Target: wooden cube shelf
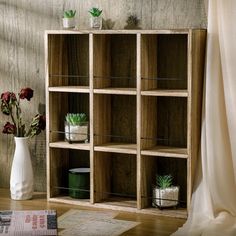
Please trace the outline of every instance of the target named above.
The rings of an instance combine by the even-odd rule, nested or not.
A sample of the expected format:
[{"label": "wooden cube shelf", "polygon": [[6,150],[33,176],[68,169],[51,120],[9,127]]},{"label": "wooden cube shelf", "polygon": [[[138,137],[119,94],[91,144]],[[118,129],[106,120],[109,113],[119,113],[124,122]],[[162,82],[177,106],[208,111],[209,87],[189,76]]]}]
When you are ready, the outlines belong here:
[{"label": "wooden cube shelf", "polygon": [[[111,209],[186,218],[191,198],[193,181],[196,165],[200,136],[201,106],[206,34],[206,30],[198,29],[185,29],[181,30],[101,30],[95,31],[55,30],[45,31],[46,76],[47,144],[47,199],[51,201]],[[152,206],[152,189],[157,174],[171,174],[174,178],[174,184],[180,185],[180,204],[176,209],[170,208],[160,210]],[[65,141],[63,130],[65,115],[69,112],[85,112],[89,118],[89,142],[71,144]],[[74,199],[69,196],[67,179],[68,169],[78,167],[90,167],[90,199]]]}]

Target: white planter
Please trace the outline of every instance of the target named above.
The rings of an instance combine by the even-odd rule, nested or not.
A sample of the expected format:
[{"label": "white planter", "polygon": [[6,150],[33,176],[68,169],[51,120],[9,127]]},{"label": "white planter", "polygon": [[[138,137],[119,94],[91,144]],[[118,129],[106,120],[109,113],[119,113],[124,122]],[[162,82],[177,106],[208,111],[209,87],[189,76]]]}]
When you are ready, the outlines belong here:
[{"label": "white planter", "polygon": [[179,188],[178,186],[175,186],[163,189],[162,189],[155,187],[153,189],[153,196],[152,205],[155,207],[173,207],[178,205],[179,195]]},{"label": "white planter", "polygon": [[30,153],[29,151],[28,142],[28,137],[15,137],[15,150],[12,165],[10,180],[10,184],[11,198],[15,200],[22,200],[31,199],[33,194],[33,184],[34,186],[33,172]]},{"label": "white planter", "polygon": [[91,17],[90,20],[90,27],[93,29],[98,29],[96,30],[102,29],[102,17],[100,16],[98,17]]},{"label": "white planter", "polygon": [[87,122],[81,125],[69,125],[66,121],[65,123],[65,137],[68,142],[86,142],[88,139],[88,124]]},{"label": "white planter", "polygon": [[75,26],[75,18],[74,17],[72,18],[63,18],[63,28],[74,28]]}]

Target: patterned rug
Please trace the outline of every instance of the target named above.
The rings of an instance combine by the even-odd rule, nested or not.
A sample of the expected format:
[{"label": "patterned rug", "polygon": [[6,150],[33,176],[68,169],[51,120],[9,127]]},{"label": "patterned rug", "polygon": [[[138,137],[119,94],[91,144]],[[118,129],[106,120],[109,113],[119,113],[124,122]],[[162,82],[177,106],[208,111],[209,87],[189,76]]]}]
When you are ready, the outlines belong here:
[{"label": "patterned rug", "polygon": [[67,212],[58,218],[59,235],[64,236],[118,236],[136,226],[140,223],[137,222],[129,221],[113,219],[118,213],[110,212],[105,212],[81,210],[72,210],[72,209]]}]

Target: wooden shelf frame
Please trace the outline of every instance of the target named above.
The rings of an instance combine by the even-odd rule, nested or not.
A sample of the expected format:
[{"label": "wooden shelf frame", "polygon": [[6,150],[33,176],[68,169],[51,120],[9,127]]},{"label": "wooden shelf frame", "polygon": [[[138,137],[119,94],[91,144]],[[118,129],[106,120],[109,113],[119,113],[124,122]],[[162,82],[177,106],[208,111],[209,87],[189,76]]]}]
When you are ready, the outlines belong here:
[{"label": "wooden shelf frame", "polygon": [[[97,31],[53,30],[45,32],[46,89],[47,138],[47,196],[50,201],[120,210],[185,218],[188,210],[191,197],[193,182],[193,177],[195,173],[200,134],[201,100],[206,34],[206,30],[196,29],[183,29],[181,30],[101,30]],[[178,162],[181,168],[182,162],[186,172],[186,185],[183,190],[186,195],[186,208],[160,210],[152,207],[149,200],[143,198],[149,193],[160,159],[169,162]],[[60,186],[60,176],[57,172],[70,166],[70,150],[77,152],[89,151],[90,177],[90,199],[73,199],[54,189],[55,185]],[[89,115],[89,143],[71,144],[64,141],[62,135],[50,132],[50,130],[61,130],[63,117],[65,113],[71,110],[70,97],[74,94],[79,97],[75,102],[79,111],[85,110]],[[181,127],[187,131],[181,139],[181,131],[175,130],[180,138],[180,145],[161,146],[155,139],[161,131],[164,135],[169,126],[165,124],[165,117],[159,113],[164,109],[165,105],[160,105],[165,100],[170,101],[184,101],[186,107],[179,109],[179,120],[185,116],[185,124]],[[115,170],[113,166],[115,162],[125,171],[119,160],[123,160],[125,166],[130,159],[135,167],[131,172],[133,181],[130,185],[136,197],[132,202],[124,199],[110,201],[111,183],[122,177],[123,173],[114,172],[117,177],[111,177],[110,172]],[[110,136],[118,130],[126,136],[135,136],[135,143],[115,142]],[[176,116],[178,109],[173,102],[168,109],[168,116]],[[112,80],[117,77],[133,78],[131,84]],[[135,103],[127,104],[126,97],[130,97]],[[122,120],[121,112],[130,114]],[[76,48],[75,52],[70,51],[72,47]],[[123,51],[119,55],[119,46]],[[172,78],[168,82],[163,78]],[[177,102],[177,106],[181,107],[181,102]],[[133,120],[133,124],[129,124],[128,120]],[[127,129],[133,130],[127,135]],[[118,97],[112,104],[113,97]],[[130,47],[130,53],[125,51]],[[128,127],[122,127],[122,122]],[[126,192],[120,186],[121,192]],[[164,80],[153,79],[160,77]],[[168,124],[173,125],[173,120]],[[179,78],[176,82],[173,78]],[[129,107],[124,110],[125,105]],[[64,160],[61,155],[65,155]]]}]

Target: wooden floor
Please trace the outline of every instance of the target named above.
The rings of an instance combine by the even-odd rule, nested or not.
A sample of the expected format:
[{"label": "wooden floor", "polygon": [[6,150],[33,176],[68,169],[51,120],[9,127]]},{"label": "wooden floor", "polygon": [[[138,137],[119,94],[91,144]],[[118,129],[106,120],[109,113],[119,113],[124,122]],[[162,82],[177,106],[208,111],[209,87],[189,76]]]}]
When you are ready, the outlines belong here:
[{"label": "wooden floor", "polygon": [[[136,235],[143,236],[149,236],[153,235],[158,236],[165,236],[169,235],[174,232],[178,229],[178,227],[182,226],[185,221],[184,219],[171,218],[165,217],[159,217],[151,215],[122,212],[119,212],[116,219],[136,221],[141,223],[134,228],[122,234],[122,236],[126,236],[128,235],[132,236]],[[15,201],[10,199],[9,190],[4,189],[0,189],[0,210],[34,210],[53,209],[57,211],[58,217],[70,209],[77,209],[96,210],[94,208],[80,207],[72,205],[59,203],[50,203],[46,201],[46,193],[38,193],[34,194],[33,199],[24,201]],[[96,209],[97,210],[101,209]]]}]

